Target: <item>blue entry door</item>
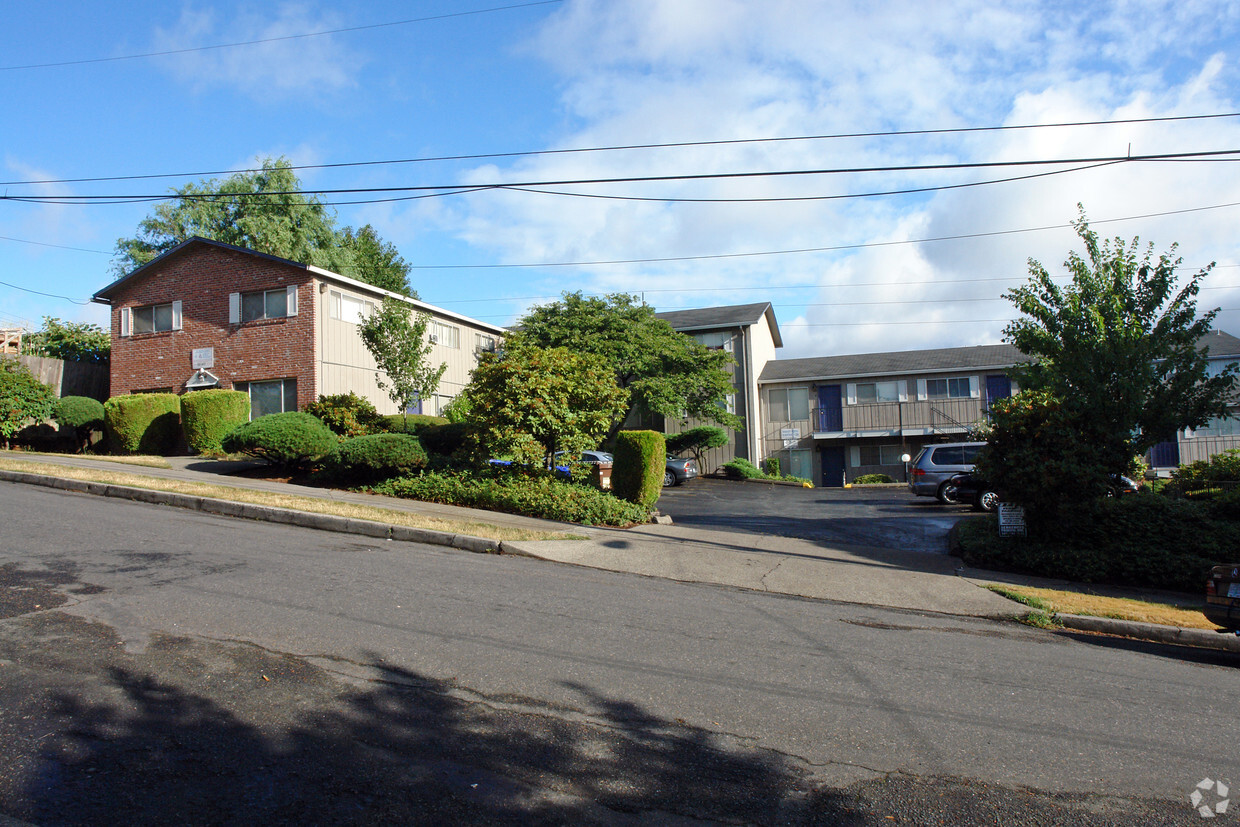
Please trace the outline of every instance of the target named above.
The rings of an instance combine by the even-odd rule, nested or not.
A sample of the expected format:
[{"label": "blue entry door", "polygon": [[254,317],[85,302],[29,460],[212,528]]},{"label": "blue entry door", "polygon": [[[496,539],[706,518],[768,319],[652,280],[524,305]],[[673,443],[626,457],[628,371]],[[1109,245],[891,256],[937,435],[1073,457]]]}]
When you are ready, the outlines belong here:
[{"label": "blue entry door", "polygon": [[818,387],[818,398],[819,406],[817,430],[825,432],[835,432],[842,431],[842,401],[840,385],[826,385]]},{"label": "blue entry door", "polygon": [[988,409],[994,401],[1011,396],[1011,382],[1008,376],[1002,375],[988,375],[986,378],[986,400]]},{"label": "blue entry door", "polygon": [[822,469],[822,487],[842,487],[844,483],[844,446],[825,446],[820,449]]}]

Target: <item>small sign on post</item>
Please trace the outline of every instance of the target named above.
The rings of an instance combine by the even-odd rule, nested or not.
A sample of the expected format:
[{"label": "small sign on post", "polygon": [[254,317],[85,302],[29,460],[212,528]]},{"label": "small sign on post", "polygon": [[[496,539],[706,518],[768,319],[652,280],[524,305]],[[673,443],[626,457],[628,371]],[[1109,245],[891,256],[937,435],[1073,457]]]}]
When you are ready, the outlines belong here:
[{"label": "small sign on post", "polygon": [[192,363],[191,367],[196,370],[205,369],[209,369],[214,367],[214,347],[198,348],[192,350]]},{"label": "small sign on post", "polygon": [[1024,508],[1020,506],[1001,502],[998,506],[999,536],[1017,536],[1022,537],[1027,536]]}]

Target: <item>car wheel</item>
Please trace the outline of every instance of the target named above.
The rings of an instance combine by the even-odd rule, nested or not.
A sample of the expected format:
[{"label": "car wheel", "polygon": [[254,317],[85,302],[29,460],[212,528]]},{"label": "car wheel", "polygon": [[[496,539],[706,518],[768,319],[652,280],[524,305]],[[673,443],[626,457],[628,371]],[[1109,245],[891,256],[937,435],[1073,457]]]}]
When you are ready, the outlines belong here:
[{"label": "car wheel", "polygon": [[978,497],[975,508],[988,513],[992,513],[996,511],[999,503],[999,497],[997,493],[989,490],[984,490]]},{"label": "car wheel", "polygon": [[954,493],[955,489],[948,480],[946,481],[937,488],[936,497],[939,502],[946,504],[954,501]]},{"label": "car wheel", "polygon": [[663,487],[672,487],[677,484],[677,480],[674,474],[670,471],[666,471],[663,480]]}]

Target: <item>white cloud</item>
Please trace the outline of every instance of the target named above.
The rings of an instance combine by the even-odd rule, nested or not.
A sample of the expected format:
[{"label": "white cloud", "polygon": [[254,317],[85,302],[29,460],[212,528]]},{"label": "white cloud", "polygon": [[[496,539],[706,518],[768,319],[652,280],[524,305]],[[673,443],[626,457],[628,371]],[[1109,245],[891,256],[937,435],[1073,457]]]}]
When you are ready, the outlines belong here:
[{"label": "white cloud", "polygon": [[152,50],[171,51],[246,41],[268,41],[241,46],[185,52],[158,59],[175,77],[199,90],[232,86],[257,99],[270,99],[273,94],[321,95],[357,86],[356,75],[363,61],[359,54],[345,48],[334,35],[280,39],[342,27],[341,19],[334,14],[318,12],[303,4],[285,3],[271,10],[243,10],[227,21],[214,9],[198,10],[186,6],[177,22],[168,28],[156,27],[152,37]]}]

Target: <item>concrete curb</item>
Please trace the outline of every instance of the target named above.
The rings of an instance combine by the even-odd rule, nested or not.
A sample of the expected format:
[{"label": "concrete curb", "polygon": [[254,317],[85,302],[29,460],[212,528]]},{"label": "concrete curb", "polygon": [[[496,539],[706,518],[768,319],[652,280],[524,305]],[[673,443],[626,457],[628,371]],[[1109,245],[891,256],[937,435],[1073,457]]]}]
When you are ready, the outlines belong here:
[{"label": "concrete curb", "polygon": [[1162,643],[1191,646],[1240,653],[1240,636],[1230,633],[1167,626],[1156,624],[1090,616],[1060,614],[1056,616],[1066,629],[1106,634]]},{"label": "concrete curb", "polygon": [[0,480],[154,504],[160,504],[213,514],[379,538],[446,546],[475,553],[504,554],[502,542],[485,538],[324,514],[118,485],[68,479],[24,472],[0,470]]}]

